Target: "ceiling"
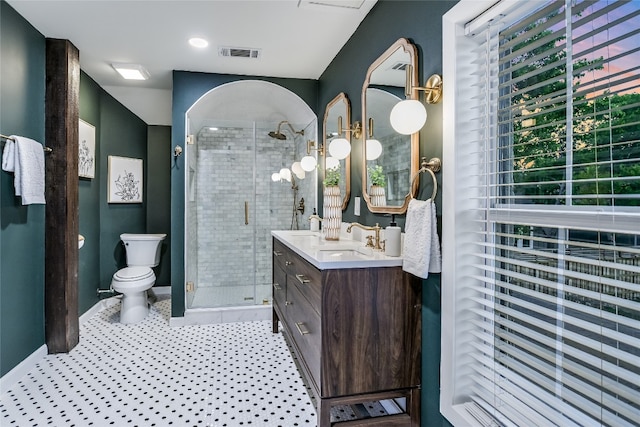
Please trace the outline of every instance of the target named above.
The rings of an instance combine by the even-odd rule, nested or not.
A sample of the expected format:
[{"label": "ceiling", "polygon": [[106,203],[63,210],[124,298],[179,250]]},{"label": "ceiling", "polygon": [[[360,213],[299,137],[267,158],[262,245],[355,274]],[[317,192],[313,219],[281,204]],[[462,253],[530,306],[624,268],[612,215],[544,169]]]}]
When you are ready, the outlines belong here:
[{"label": "ceiling", "polygon": [[[150,125],[171,125],[171,70],[308,79],[318,79],[373,6],[377,0],[239,0],[227,1],[139,0],[133,1],[111,0],[6,0],[10,5],[46,37],[68,39],[79,49],[81,69],[115,98]],[[133,63],[145,66],[151,77],[145,81],[125,81],[112,68],[111,63]],[[220,47],[259,49],[259,59],[219,56]],[[210,45],[203,49],[192,48],[187,42],[192,36],[207,39]]]}]

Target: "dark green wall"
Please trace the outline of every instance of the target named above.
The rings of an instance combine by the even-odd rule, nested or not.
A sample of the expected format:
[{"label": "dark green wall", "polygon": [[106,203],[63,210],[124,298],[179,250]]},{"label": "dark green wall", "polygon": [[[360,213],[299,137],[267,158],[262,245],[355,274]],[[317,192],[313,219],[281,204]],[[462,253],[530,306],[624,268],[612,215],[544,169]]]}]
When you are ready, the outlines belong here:
[{"label": "dark green wall", "polygon": [[[169,184],[169,131],[165,127],[148,146],[146,124],[102,89],[86,73],[81,73],[80,90],[80,118],[96,127],[96,174],[94,179],[79,178],[79,232],[86,238],[84,247],[79,251],[79,316],[99,301],[96,291],[97,287],[108,288],[113,273],[125,263],[124,252],[119,242],[119,234],[123,232],[154,232],[160,222],[167,231],[171,207],[167,201]],[[45,205],[22,206],[20,199],[13,196],[13,174],[2,171],[0,177],[0,375],[4,375],[45,343],[44,321],[44,271]],[[4,134],[18,134],[43,142],[45,114],[45,38],[4,1],[0,0],[0,132]],[[142,158],[146,172],[163,176],[155,184],[148,186],[149,175],[145,177],[144,199],[149,201],[149,190],[165,196],[150,196],[156,203],[152,212],[146,213],[147,204],[115,205],[107,203],[107,155]],[[166,155],[164,163],[150,164],[147,155],[148,150],[155,162]],[[148,231],[146,227],[148,217],[153,219],[153,229]],[[164,284],[168,283],[169,268],[166,266]],[[169,254],[163,254],[163,263],[169,264]]]},{"label": "dark green wall", "polygon": [[80,88],[80,119],[96,127],[96,153],[95,178],[91,179],[85,178],[79,178],[79,233],[85,237],[85,244],[79,252],[79,271],[78,275],[79,291],[79,314],[83,313],[94,305],[97,301],[96,289],[100,286],[100,263],[98,254],[100,249],[100,213],[99,209],[100,187],[100,182],[99,178],[103,172],[99,161],[102,145],[100,135],[100,100],[101,88],[89,77],[81,71]]},{"label": "dark green wall", "polygon": [[[418,47],[419,80],[422,84],[433,73],[442,74],[442,16],[458,1],[394,1],[384,0],[377,3],[350,39],[322,75],[319,81],[319,110],[323,112],[328,102],[340,92],[346,93],[352,104],[352,121],[362,121],[361,89],[369,66],[392,44],[400,38],[407,38]],[[422,426],[450,425],[439,412],[440,325],[440,275],[431,275],[428,280],[423,281],[423,312],[422,393]],[[351,200],[342,218],[346,222],[355,221],[369,225],[379,223],[383,226],[389,225],[390,217],[368,212],[365,203],[361,204],[361,217],[354,216],[354,196],[362,196],[362,141],[355,141],[352,147],[352,159]],[[428,121],[420,133],[420,156],[430,157],[442,157],[442,104],[427,105]],[[426,199],[431,190],[421,181],[419,198]],[[441,215],[441,199],[439,194],[435,202]],[[399,216],[396,221],[404,228],[404,216]],[[441,184],[441,174],[436,175]],[[442,80],[447,84],[446,75]],[[437,221],[441,224],[440,215]]]},{"label": "dark green wall", "polygon": [[105,92],[101,92],[100,99],[100,132],[103,145],[99,162],[102,173],[99,178],[101,191],[99,203],[100,209],[100,268],[101,288],[109,288],[112,275],[119,269],[126,266],[125,252],[119,236],[123,233],[146,233],[146,209],[147,181],[143,178],[143,203],[125,204],[107,204],[108,166],[108,156],[116,156],[143,159],[143,174],[147,174],[148,162],[146,157],[147,135],[147,127],[145,123]]},{"label": "dark green wall", "polygon": [[[0,171],[0,376],[6,373],[45,343],[44,328],[44,230],[45,206],[41,205],[22,206],[20,198],[14,195],[14,177],[12,173]],[[5,135],[18,134],[44,143],[45,125],[44,107],[45,87],[45,38],[28,23],[26,23],[6,2],[0,1],[0,133]]]},{"label": "dark green wall", "polygon": [[163,233],[168,234],[163,245],[160,265],[155,269],[156,277],[156,286],[168,286],[171,282],[171,264],[170,260],[171,234],[171,219],[170,215],[171,203],[171,167],[174,163],[171,146],[171,126],[149,126],[147,142],[147,172],[145,177],[147,184],[146,194],[147,194],[146,233]]},{"label": "dark green wall", "polygon": [[[315,80],[262,77],[258,76],[245,76],[174,71],[173,76],[172,121],[172,144],[184,146],[185,130],[185,115],[187,110],[203,95],[212,89],[226,83],[243,80],[260,80],[277,84],[296,94],[302,99],[317,113],[318,100],[317,96],[318,84]],[[185,156],[180,156],[172,163],[171,184],[171,233],[172,237],[171,248],[172,317],[183,317],[185,308],[184,293],[184,164]]]}]

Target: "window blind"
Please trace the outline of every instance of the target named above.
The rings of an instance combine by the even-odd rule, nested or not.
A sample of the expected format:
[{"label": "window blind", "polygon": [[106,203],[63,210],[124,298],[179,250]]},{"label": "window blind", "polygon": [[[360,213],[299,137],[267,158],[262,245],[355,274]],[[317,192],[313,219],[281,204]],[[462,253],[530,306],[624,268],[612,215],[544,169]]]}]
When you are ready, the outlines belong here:
[{"label": "window blind", "polygon": [[455,152],[456,221],[466,230],[465,243],[455,251],[456,281],[455,285],[456,315],[454,404],[461,406],[479,425],[532,426],[640,426],[640,77],[640,3],[636,1],[564,1],[514,2],[483,15],[483,25],[470,21],[466,37],[475,48],[467,52],[476,70],[471,75],[469,89],[455,101],[472,112],[474,119],[459,129]]}]

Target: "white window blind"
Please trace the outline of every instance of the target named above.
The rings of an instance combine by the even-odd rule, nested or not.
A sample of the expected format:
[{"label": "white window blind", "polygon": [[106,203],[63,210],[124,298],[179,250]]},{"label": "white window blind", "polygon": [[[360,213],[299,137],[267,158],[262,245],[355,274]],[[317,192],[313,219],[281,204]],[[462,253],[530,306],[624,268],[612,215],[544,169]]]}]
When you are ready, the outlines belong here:
[{"label": "white window blind", "polygon": [[564,1],[502,2],[468,24],[454,60],[459,67],[472,67],[463,90],[455,90],[456,115],[472,118],[456,124],[453,184],[456,227],[444,228],[443,245],[455,245],[455,250],[443,252],[443,266],[455,269],[454,281],[442,285],[451,287],[453,333],[442,338],[452,342],[451,376],[443,376],[443,406],[455,407],[478,425],[533,426],[640,426],[640,1]]}]

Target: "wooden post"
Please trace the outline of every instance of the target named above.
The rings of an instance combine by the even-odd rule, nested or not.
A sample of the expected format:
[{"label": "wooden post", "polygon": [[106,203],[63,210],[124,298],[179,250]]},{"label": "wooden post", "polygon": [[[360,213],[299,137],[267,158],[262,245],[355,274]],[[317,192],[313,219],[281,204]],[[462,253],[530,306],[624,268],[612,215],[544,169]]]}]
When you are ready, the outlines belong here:
[{"label": "wooden post", "polygon": [[78,237],[79,229],[78,176],[80,67],[78,49],[67,40],[46,39],[46,66],[45,135],[46,145],[54,151],[46,156],[45,283],[45,326],[46,342],[49,353],[69,352],[79,343],[78,293]]}]

